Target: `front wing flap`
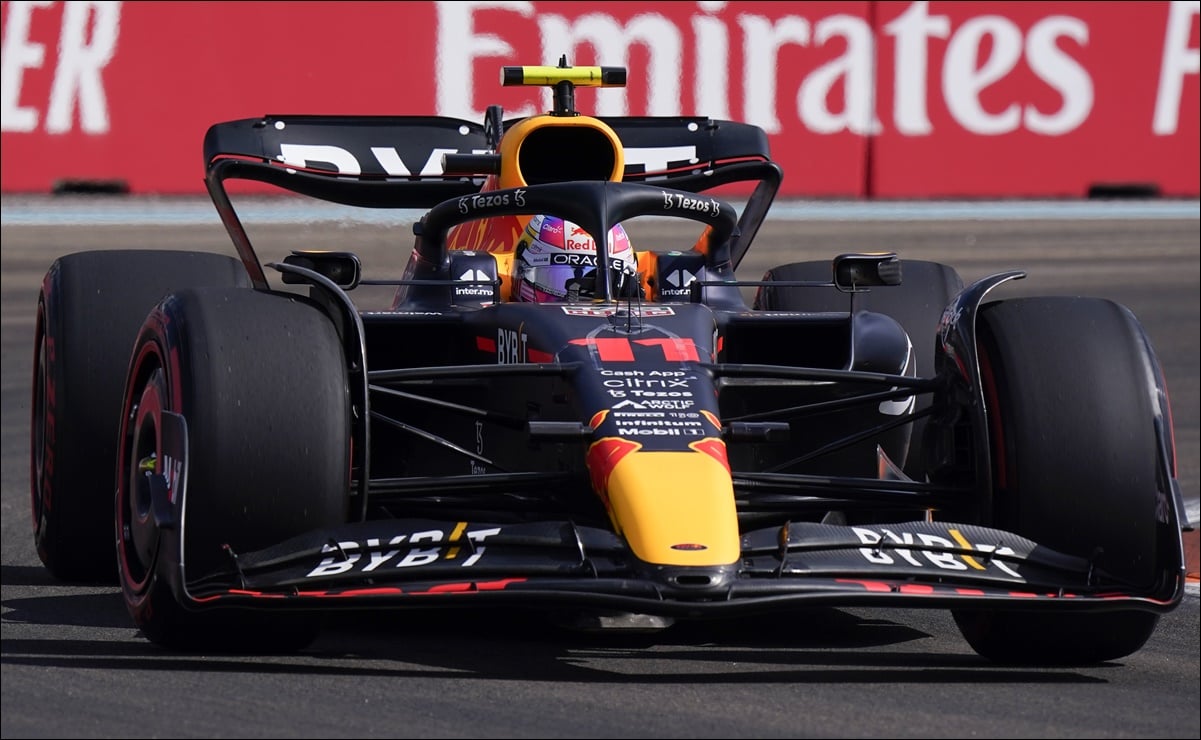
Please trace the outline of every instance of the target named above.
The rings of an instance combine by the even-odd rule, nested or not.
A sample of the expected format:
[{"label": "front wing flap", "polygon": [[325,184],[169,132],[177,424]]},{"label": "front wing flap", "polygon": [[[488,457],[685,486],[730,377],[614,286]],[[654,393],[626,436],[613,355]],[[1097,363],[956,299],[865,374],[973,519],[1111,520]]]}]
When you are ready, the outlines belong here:
[{"label": "front wing flap", "polygon": [[742,536],[742,556],[737,563],[709,568],[657,566],[639,562],[614,532],[564,521],[496,524],[423,520],[390,520],[359,523],[298,537],[260,551],[230,554],[228,568],[200,577],[178,571],[184,603],[191,607],[288,608],[473,607],[500,602],[516,606],[554,606],[617,610],[676,617],[714,617],[820,605],[841,606],[864,605],[955,608],[982,606],[1029,609],[1090,610],[1129,609],[1169,611],[1183,595],[1183,573],[1164,572],[1158,583],[1142,586],[1118,583],[1084,559],[1058,553],[1011,533],[979,526],[921,521],[896,524],[854,526],[796,523],[748,532]]}]

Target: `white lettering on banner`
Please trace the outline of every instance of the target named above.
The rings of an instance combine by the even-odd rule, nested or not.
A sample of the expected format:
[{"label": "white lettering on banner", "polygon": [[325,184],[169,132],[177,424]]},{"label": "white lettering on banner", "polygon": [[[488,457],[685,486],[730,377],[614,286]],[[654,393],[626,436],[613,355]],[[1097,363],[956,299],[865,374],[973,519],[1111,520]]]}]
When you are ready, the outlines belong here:
[{"label": "white lettering on banner", "polygon": [[[633,43],[641,43],[648,53],[647,69],[650,74],[647,115],[678,115],[681,108],[680,77],[682,42],[680,31],[672,20],[655,13],[638,14],[623,27],[611,16],[600,13],[590,13],[571,22],[562,15],[538,14],[537,19],[543,50],[552,52],[556,59],[564,53],[570,61],[576,57],[576,48],[582,43],[590,44],[603,65],[628,67],[629,46]],[[623,89],[599,89],[596,98],[596,113],[602,116],[620,116],[628,114],[627,97]],[[550,106],[553,91],[548,88],[543,92],[544,105]]]},{"label": "white lettering on banner", "polygon": [[[517,13],[527,19],[535,15],[533,2],[496,0],[436,2],[437,15],[435,72],[436,82],[436,110],[452,112],[439,114],[479,121],[484,119],[484,111],[475,109],[473,96],[476,88],[473,71],[475,60],[482,58],[497,58],[499,64],[509,63],[515,52],[509,44],[495,34],[476,34],[474,24],[476,10],[506,10]],[[529,105],[505,113],[512,117],[524,117],[536,114],[534,107]],[[490,84],[486,89],[494,89]]]},{"label": "white lettering on banner", "polygon": [[[874,40],[871,29],[860,18],[844,15],[836,15],[818,22],[815,29],[815,43],[820,46],[835,37],[844,37],[848,46],[845,54],[819,67],[805,78],[798,94],[798,113],[809,129],[817,133],[836,133],[844,130],[859,134],[880,133],[882,126],[873,113],[874,99]],[[845,86],[845,107],[841,113],[830,112],[827,103],[830,92],[841,80]]]},{"label": "white lettering on banner", "polygon": [[775,112],[777,84],[777,49],[786,40],[806,47],[809,42],[809,22],[797,16],[786,16],[773,23],[766,17],[754,15],[739,15],[739,25],[743,32],[744,75],[743,79],[744,103],[744,116],[747,121],[760,126],[769,134],[780,133],[782,126]]},{"label": "white lettering on banner", "polygon": [[1039,77],[1057,90],[1063,98],[1063,106],[1057,114],[1046,114],[1031,106],[1026,107],[1023,120],[1029,130],[1039,134],[1052,135],[1066,134],[1084,123],[1092,109],[1094,100],[1094,88],[1087,70],[1059,48],[1059,39],[1067,36],[1081,46],[1088,45],[1089,29],[1081,19],[1065,16],[1053,16],[1040,21],[1031,28],[1026,40],[1026,57],[1031,68]]},{"label": "white lettering on banner", "polygon": [[927,2],[915,3],[885,27],[885,32],[895,37],[896,46],[893,118],[898,132],[908,136],[929,135],[934,130],[927,114],[927,72],[928,66],[927,37],[946,38],[950,35],[950,22],[947,16],[929,16]]},{"label": "white lettering on banner", "polygon": [[1185,74],[1197,75],[1201,70],[1201,55],[1196,47],[1188,46],[1194,19],[1201,13],[1201,0],[1186,1],[1176,0],[1170,6],[1157,91],[1152,129],[1154,134],[1160,136],[1176,134],[1179,121],[1179,112]]},{"label": "white lettering on banner", "polygon": [[[72,131],[76,107],[79,112],[80,130],[88,134],[106,134],[110,129],[108,107],[101,72],[112,59],[116,49],[121,2],[68,2],[63,4],[63,16],[57,48],[58,56],[46,111],[44,130],[51,134],[64,134]],[[20,104],[24,70],[41,68],[45,62],[45,45],[33,42],[29,37],[33,11],[55,5],[50,2],[10,2],[0,56],[0,130],[27,133],[38,128],[38,108]]]},{"label": "white lettering on banner", "polygon": [[35,8],[50,6],[51,2],[10,2],[0,55],[0,119],[4,131],[30,132],[36,129],[39,114],[35,108],[19,105],[23,69],[41,67],[44,59],[44,45],[32,42],[28,39],[32,12]]},{"label": "white lettering on banner", "polygon": [[[704,54],[697,54],[696,68],[694,76],[694,113],[702,115],[717,119],[730,119],[729,100],[729,44],[725,24],[719,19],[695,14],[692,18],[692,26],[696,39],[696,48],[705,50]],[[703,1],[697,3],[701,11],[717,13],[725,9],[726,2]]]},{"label": "white lettering on banner", "polygon": [[[1020,112],[1016,104],[1009,105],[999,114],[989,114],[980,103],[980,95],[984,89],[1006,76],[1015,66],[1021,55],[1021,32],[1012,22],[1000,16],[982,16],[968,21],[951,37],[943,64],[943,93],[950,112],[965,128],[979,134],[996,135],[1016,130],[1020,122]],[[981,45],[986,37],[991,37],[992,50],[982,66],[977,67],[976,61]]]},{"label": "white lettering on banner", "polygon": [[[1024,45],[1026,61],[1039,78],[1057,90],[1065,102],[1057,113],[1043,113],[1029,105],[1023,114],[1015,103],[1000,114],[991,116],[980,105],[979,96],[985,88],[1009,74],[1022,56],[1023,43],[1020,29],[1001,16],[982,16],[968,21],[952,37],[949,17],[928,15],[928,2],[916,2],[884,28],[885,32],[896,38],[894,124],[900,133],[913,136],[933,134],[933,128],[927,114],[928,37],[951,39],[943,63],[942,94],[953,117],[967,129],[985,135],[1008,133],[1024,122],[1031,131],[1048,135],[1066,134],[1081,125],[1091,111],[1094,98],[1093,83],[1086,70],[1058,47],[1059,38],[1067,36],[1083,46],[1088,42],[1088,27],[1081,19],[1065,16],[1051,16],[1034,24]],[[977,55],[985,38],[992,38],[992,51],[983,68],[976,68]]]},{"label": "white lettering on banner", "polygon": [[[948,15],[931,15],[928,0],[912,3],[881,31],[895,38],[895,70],[892,124],[903,136],[932,136],[927,85],[931,38],[948,40],[939,75],[942,95],[952,119],[969,132],[992,137],[1024,128],[1038,134],[1060,136],[1080,128],[1094,107],[1094,82],[1086,69],[1062,47],[1065,39],[1084,47],[1091,40],[1088,24],[1079,18],[1058,14],[1037,20],[1026,35],[1016,23],[998,14],[970,17],[955,29]],[[693,114],[727,118],[732,114],[775,135],[785,130],[777,111],[780,51],[788,45],[817,49],[841,41],[846,51],[805,74],[795,94],[797,119],[817,134],[879,134],[886,128],[874,109],[876,40],[866,19],[845,13],[812,20],[798,15],[770,16],[738,12],[734,18],[742,37],[742,111],[732,110],[728,76],[730,23],[713,15],[738,6],[722,2],[700,2],[690,20],[696,59]],[[685,39],[678,22],[655,12],[636,15],[624,24],[611,15],[595,11],[575,19],[538,11],[532,2],[439,2],[438,115],[481,117],[472,108],[471,66],[478,57],[511,55],[513,46],[498,36],[475,31],[476,10],[507,10],[538,22],[542,59],[573,58],[580,45],[591,45],[599,65],[627,66],[631,45],[643,45],[649,54],[647,115],[682,115],[680,81]],[[1196,13],[1196,2],[1173,2],[1156,114],[1156,126],[1172,126],[1179,105],[1181,76],[1197,70],[1197,53],[1187,48],[1191,15]],[[1064,101],[1057,110],[1039,110],[1034,103],[1015,98],[998,111],[987,110],[981,99],[987,89],[1010,76],[1021,63]],[[596,92],[597,115],[627,115],[628,101],[625,89],[603,89]],[[551,105],[551,90],[542,91],[543,109]],[[830,110],[830,100],[844,100],[842,110]],[[662,168],[648,156],[647,171]],[[533,109],[527,105],[514,115],[529,115]]]}]

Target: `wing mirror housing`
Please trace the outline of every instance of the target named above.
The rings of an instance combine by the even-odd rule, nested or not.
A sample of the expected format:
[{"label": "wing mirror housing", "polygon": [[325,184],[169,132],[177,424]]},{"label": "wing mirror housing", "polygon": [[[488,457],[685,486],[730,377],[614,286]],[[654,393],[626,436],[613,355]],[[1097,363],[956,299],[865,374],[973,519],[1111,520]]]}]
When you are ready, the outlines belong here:
[{"label": "wing mirror housing", "polygon": [[844,292],[858,292],[865,288],[881,286],[900,285],[902,281],[901,262],[895,253],[856,253],[840,255],[833,260],[833,280],[835,287]]},{"label": "wing mirror housing", "polygon": [[[358,256],[350,252],[298,251],[294,251],[283,260],[284,264],[303,268],[316,272],[329,279],[344,290],[351,290],[359,285],[361,278],[361,266]],[[303,276],[283,271],[281,278],[285,284],[305,284],[309,282]]]}]

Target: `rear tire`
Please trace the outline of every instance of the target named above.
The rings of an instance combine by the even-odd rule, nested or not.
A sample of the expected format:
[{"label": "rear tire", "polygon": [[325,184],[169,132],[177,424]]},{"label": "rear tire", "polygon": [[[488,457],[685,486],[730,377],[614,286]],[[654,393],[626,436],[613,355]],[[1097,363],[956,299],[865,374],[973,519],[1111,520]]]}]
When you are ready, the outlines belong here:
[{"label": "rear tire", "polygon": [[[1045,297],[998,301],[982,306],[978,319],[981,371],[990,420],[994,485],[993,525],[1064,553],[1095,560],[1096,567],[1136,588],[1151,588],[1158,576],[1157,552],[1158,448],[1156,431],[1158,366],[1140,325],[1129,310],[1111,301],[1091,298]],[[994,661],[1029,664],[1087,664],[1119,658],[1139,650],[1153,632],[1160,615],[1142,610],[1056,614],[986,610],[953,613],[961,632],[976,652]]]},{"label": "rear tire", "polygon": [[34,368],[31,413],[31,500],[35,547],[42,562],[53,576],[63,581],[115,583],[117,574],[113,530],[113,462],[116,456],[123,386],[131,349],[143,321],[156,302],[173,287],[207,286],[249,287],[250,283],[242,263],[226,255],[181,251],[122,250],[77,253],[58,258],[46,273],[39,297],[35,329]]},{"label": "rear tire", "polygon": [[[857,309],[884,314],[896,320],[907,333],[913,346],[917,377],[932,377],[935,373],[934,359],[938,326],[944,309],[963,288],[963,281],[955,269],[945,264],[927,261],[904,260],[902,285],[878,287],[857,296]],[[848,311],[851,296],[834,288],[782,288],[763,286],[756,295],[754,307],[761,310],[816,312]],[[830,261],[809,261],[788,264],[772,268],[764,276],[765,281],[831,281],[832,266]],[[925,464],[922,443],[925,421],[921,419],[914,423],[904,471],[911,477],[919,480],[925,477]],[[916,398],[915,412],[930,406],[931,398],[926,395]]]},{"label": "rear tire", "polygon": [[[340,341],[331,320],[304,297],[248,290],[185,290],[169,296],[147,320],[139,336],[125,396],[117,494],[117,507],[121,582],[127,609],[146,637],[156,644],[178,650],[291,651],[309,644],[319,632],[320,618],[310,613],[186,609],[175,593],[181,556],[190,586],[203,576],[229,568],[231,555],[259,549],[306,532],[346,522],[349,488],[350,411],[347,372]],[[162,410],[181,414],[188,424],[187,483],[183,512],[174,511],[180,527],[159,529],[150,507],[142,470],[162,464]]]}]

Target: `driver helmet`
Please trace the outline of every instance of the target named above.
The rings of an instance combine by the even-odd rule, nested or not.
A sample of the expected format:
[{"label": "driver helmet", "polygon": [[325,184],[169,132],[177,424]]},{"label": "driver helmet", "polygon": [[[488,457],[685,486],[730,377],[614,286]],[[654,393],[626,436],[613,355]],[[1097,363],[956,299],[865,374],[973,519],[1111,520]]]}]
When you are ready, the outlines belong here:
[{"label": "driver helmet", "polygon": [[[569,221],[549,215],[536,215],[527,223],[516,250],[514,265],[514,300],[525,302],[570,302],[592,299],[595,293],[596,263],[598,257],[593,239],[584,229]],[[618,223],[608,233],[608,248],[614,296],[636,295],[639,284],[636,256],[625,229]]]}]

